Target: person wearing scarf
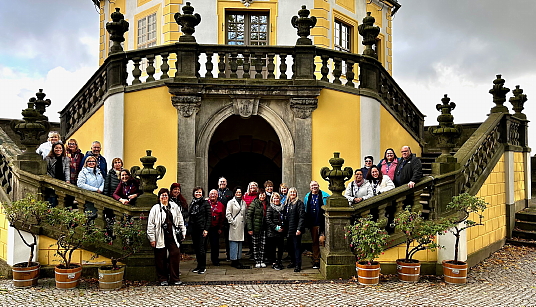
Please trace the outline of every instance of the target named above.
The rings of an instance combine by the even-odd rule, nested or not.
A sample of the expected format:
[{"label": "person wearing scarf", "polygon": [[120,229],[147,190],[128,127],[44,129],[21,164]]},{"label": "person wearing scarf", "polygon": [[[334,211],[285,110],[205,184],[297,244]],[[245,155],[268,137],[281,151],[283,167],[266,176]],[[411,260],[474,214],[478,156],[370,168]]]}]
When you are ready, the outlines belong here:
[{"label": "person wearing scarf", "polygon": [[362,201],[374,196],[371,186],[369,182],[364,180],[363,173],[361,169],[357,169],[354,174],[354,181],[350,182],[347,187],[344,196],[348,199],[349,205],[356,204]]},{"label": "person wearing scarf", "polygon": [[209,192],[209,202],[211,210],[211,225],[208,233],[211,249],[211,261],[214,266],[219,266],[220,264],[219,258],[220,236],[223,230],[225,218],[225,209],[222,203],[218,199],[218,191],[214,189]]},{"label": "person wearing scarf", "polygon": [[267,196],[266,192],[261,190],[258,195],[258,197],[250,204],[247,214],[247,225],[248,233],[252,238],[253,252],[253,256],[256,263],[255,268],[265,268],[264,258],[266,241],[266,224],[267,200],[266,201]]},{"label": "person wearing scarf", "polygon": [[123,168],[123,162],[121,158],[114,158],[112,161],[112,167],[108,172],[105,179],[104,189],[103,194],[107,196],[113,197],[113,194],[121,181],[121,171]]},{"label": "person wearing scarf", "polygon": [[[270,198],[270,204],[267,209],[266,217],[267,227],[267,245],[266,252],[269,263],[272,263],[272,269],[279,270],[285,269],[282,263],[282,258],[284,250],[285,227],[284,222],[284,207],[281,203],[281,195],[275,191]],[[276,249],[277,251],[277,258],[276,255]]]},{"label": "person wearing scarf", "polygon": [[170,187],[170,201],[171,201],[177,204],[181,210],[184,222],[186,227],[188,227],[189,217],[187,201],[181,193],[181,185],[178,183],[173,183]]},{"label": "person wearing scarf", "polygon": [[231,265],[232,266],[239,269],[248,269],[251,267],[242,265],[240,262],[242,251],[242,245],[245,236],[244,233],[246,217],[246,202],[242,198],[242,190],[240,186],[234,188],[234,198],[227,203],[226,213],[226,217],[230,225],[229,234],[230,253]]},{"label": "person wearing scarf", "polygon": [[395,188],[394,182],[390,179],[388,175],[383,175],[380,169],[376,166],[372,166],[367,176],[367,179],[371,186],[374,196],[375,196]]},{"label": "person wearing scarf", "polygon": [[179,277],[180,251],[181,235],[183,239],[186,233],[186,230],[179,207],[175,203],[169,202],[169,190],[163,187],[158,193],[159,202],[152,207],[149,214],[147,224],[147,235],[154,252],[155,266],[158,280],[162,286],[167,286],[170,282],[173,286],[182,284]]},{"label": "person wearing scarf", "polygon": [[[44,159],[47,165],[47,174],[53,178],[60,180],[64,182],[70,183],[70,174],[69,159],[70,158],[66,157],[65,150],[63,144],[58,142],[53,144],[48,154]],[[45,189],[46,198],[52,206],[56,206],[58,204],[57,200],[57,196],[54,190],[49,188]]]},{"label": "person wearing scarf", "polygon": [[138,180],[132,177],[129,171],[124,168],[120,173],[121,181],[117,187],[112,195],[112,197],[120,202],[125,205],[134,205],[137,198],[144,192],[140,190],[140,184]]},{"label": "person wearing scarf", "polygon": [[204,274],[206,271],[206,241],[211,222],[211,211],[209,203],[204,199],[204,191],[200,186],[193,188],[193,198],[189,208],[189,227],[191,230],[192,241],[196,255],[197,267],[192,272],[200,274]]}]

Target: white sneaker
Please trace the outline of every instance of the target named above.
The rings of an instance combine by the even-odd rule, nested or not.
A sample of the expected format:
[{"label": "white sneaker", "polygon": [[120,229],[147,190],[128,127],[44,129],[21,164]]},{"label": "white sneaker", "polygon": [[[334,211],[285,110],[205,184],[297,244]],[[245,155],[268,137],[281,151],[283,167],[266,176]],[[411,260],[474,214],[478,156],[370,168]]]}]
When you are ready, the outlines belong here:
[{"label": "white sneaker", "polygon": [[267,265],[263,262],[261,263],[260,264],[261,268],[265,268],[266,266]]},{"label": "white sneaker", "polygon": [[258,262],[255,266],[255,268],[261,268],[261,264],[259,263]]}]

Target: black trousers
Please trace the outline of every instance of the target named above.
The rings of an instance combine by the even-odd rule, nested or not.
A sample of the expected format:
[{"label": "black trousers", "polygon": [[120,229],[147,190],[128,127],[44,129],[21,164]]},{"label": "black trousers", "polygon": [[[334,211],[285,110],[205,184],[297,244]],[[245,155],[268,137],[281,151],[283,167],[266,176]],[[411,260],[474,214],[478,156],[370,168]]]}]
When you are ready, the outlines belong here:
[{"label": "black trousers", "polygon": [[200,271],[206,268],[206,237],[203,237],[203,229],[200,229],[194,228],[191,235],[194,248],[196,255],[196,259],[198,264],[197,267]]},{"label": "black trousers", "polygon": [[218,232],[219,227],[210,227],[208,233],[210,244],[211,262],[214,264],[219,263],[219,247],[220,235]]}]

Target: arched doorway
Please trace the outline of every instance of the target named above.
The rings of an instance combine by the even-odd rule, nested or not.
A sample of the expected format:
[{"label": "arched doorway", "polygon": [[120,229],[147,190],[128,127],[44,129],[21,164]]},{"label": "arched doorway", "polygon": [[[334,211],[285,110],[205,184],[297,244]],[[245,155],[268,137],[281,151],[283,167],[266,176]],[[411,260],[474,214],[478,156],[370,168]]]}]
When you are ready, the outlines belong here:
[{"label": "arched doorway", "polygon": [[261,187],[266,180],[273,180],[276,192],[282,179],[282,153],[281,144],[275,131],[269,123],[260,116],[255,116],[245,119],[237,115],[231,115],[222,122],[215,131],[210,141],[208,153],[208,188],[215,188],[219,177],[227,177],[229,189],[239,185],[245,189],[250,181],[257,181]]}]

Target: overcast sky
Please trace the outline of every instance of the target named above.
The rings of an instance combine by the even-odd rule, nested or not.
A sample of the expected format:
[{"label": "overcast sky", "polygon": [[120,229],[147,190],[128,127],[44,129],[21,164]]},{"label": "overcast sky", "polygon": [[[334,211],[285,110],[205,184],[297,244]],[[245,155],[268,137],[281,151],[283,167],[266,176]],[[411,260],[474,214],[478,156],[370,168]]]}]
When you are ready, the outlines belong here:
[{"label": "overcast sky", "polygon": [[[395,16],[393,24],[394,76],[400,86],[427,117],[425,125],[435,125],[438,112],[434,107],[446,93],[458,106],[453,112],[456,123],[481,122],[493,107],[492,96],[488,93],[496,74],[502,74],[508,88],[513,89],[519,84],[528,96],[525,112],[530,120],[536,121],[536,27],[536,0],[398,0],[403,5]],[[53,1],[33,0],[16,1],[0,0],[0,118],[18,118],[27,101],[42,87],[53,105],[48,109],[47,114],[51,120],[60,120],[57,114],[95,71],[98,63],[98,14],[90,0],[57,0]],[[530,144],[536,148],[536,129],[531,129]],[[506,106],[511,110],[511,104],[507,101]]]}]

